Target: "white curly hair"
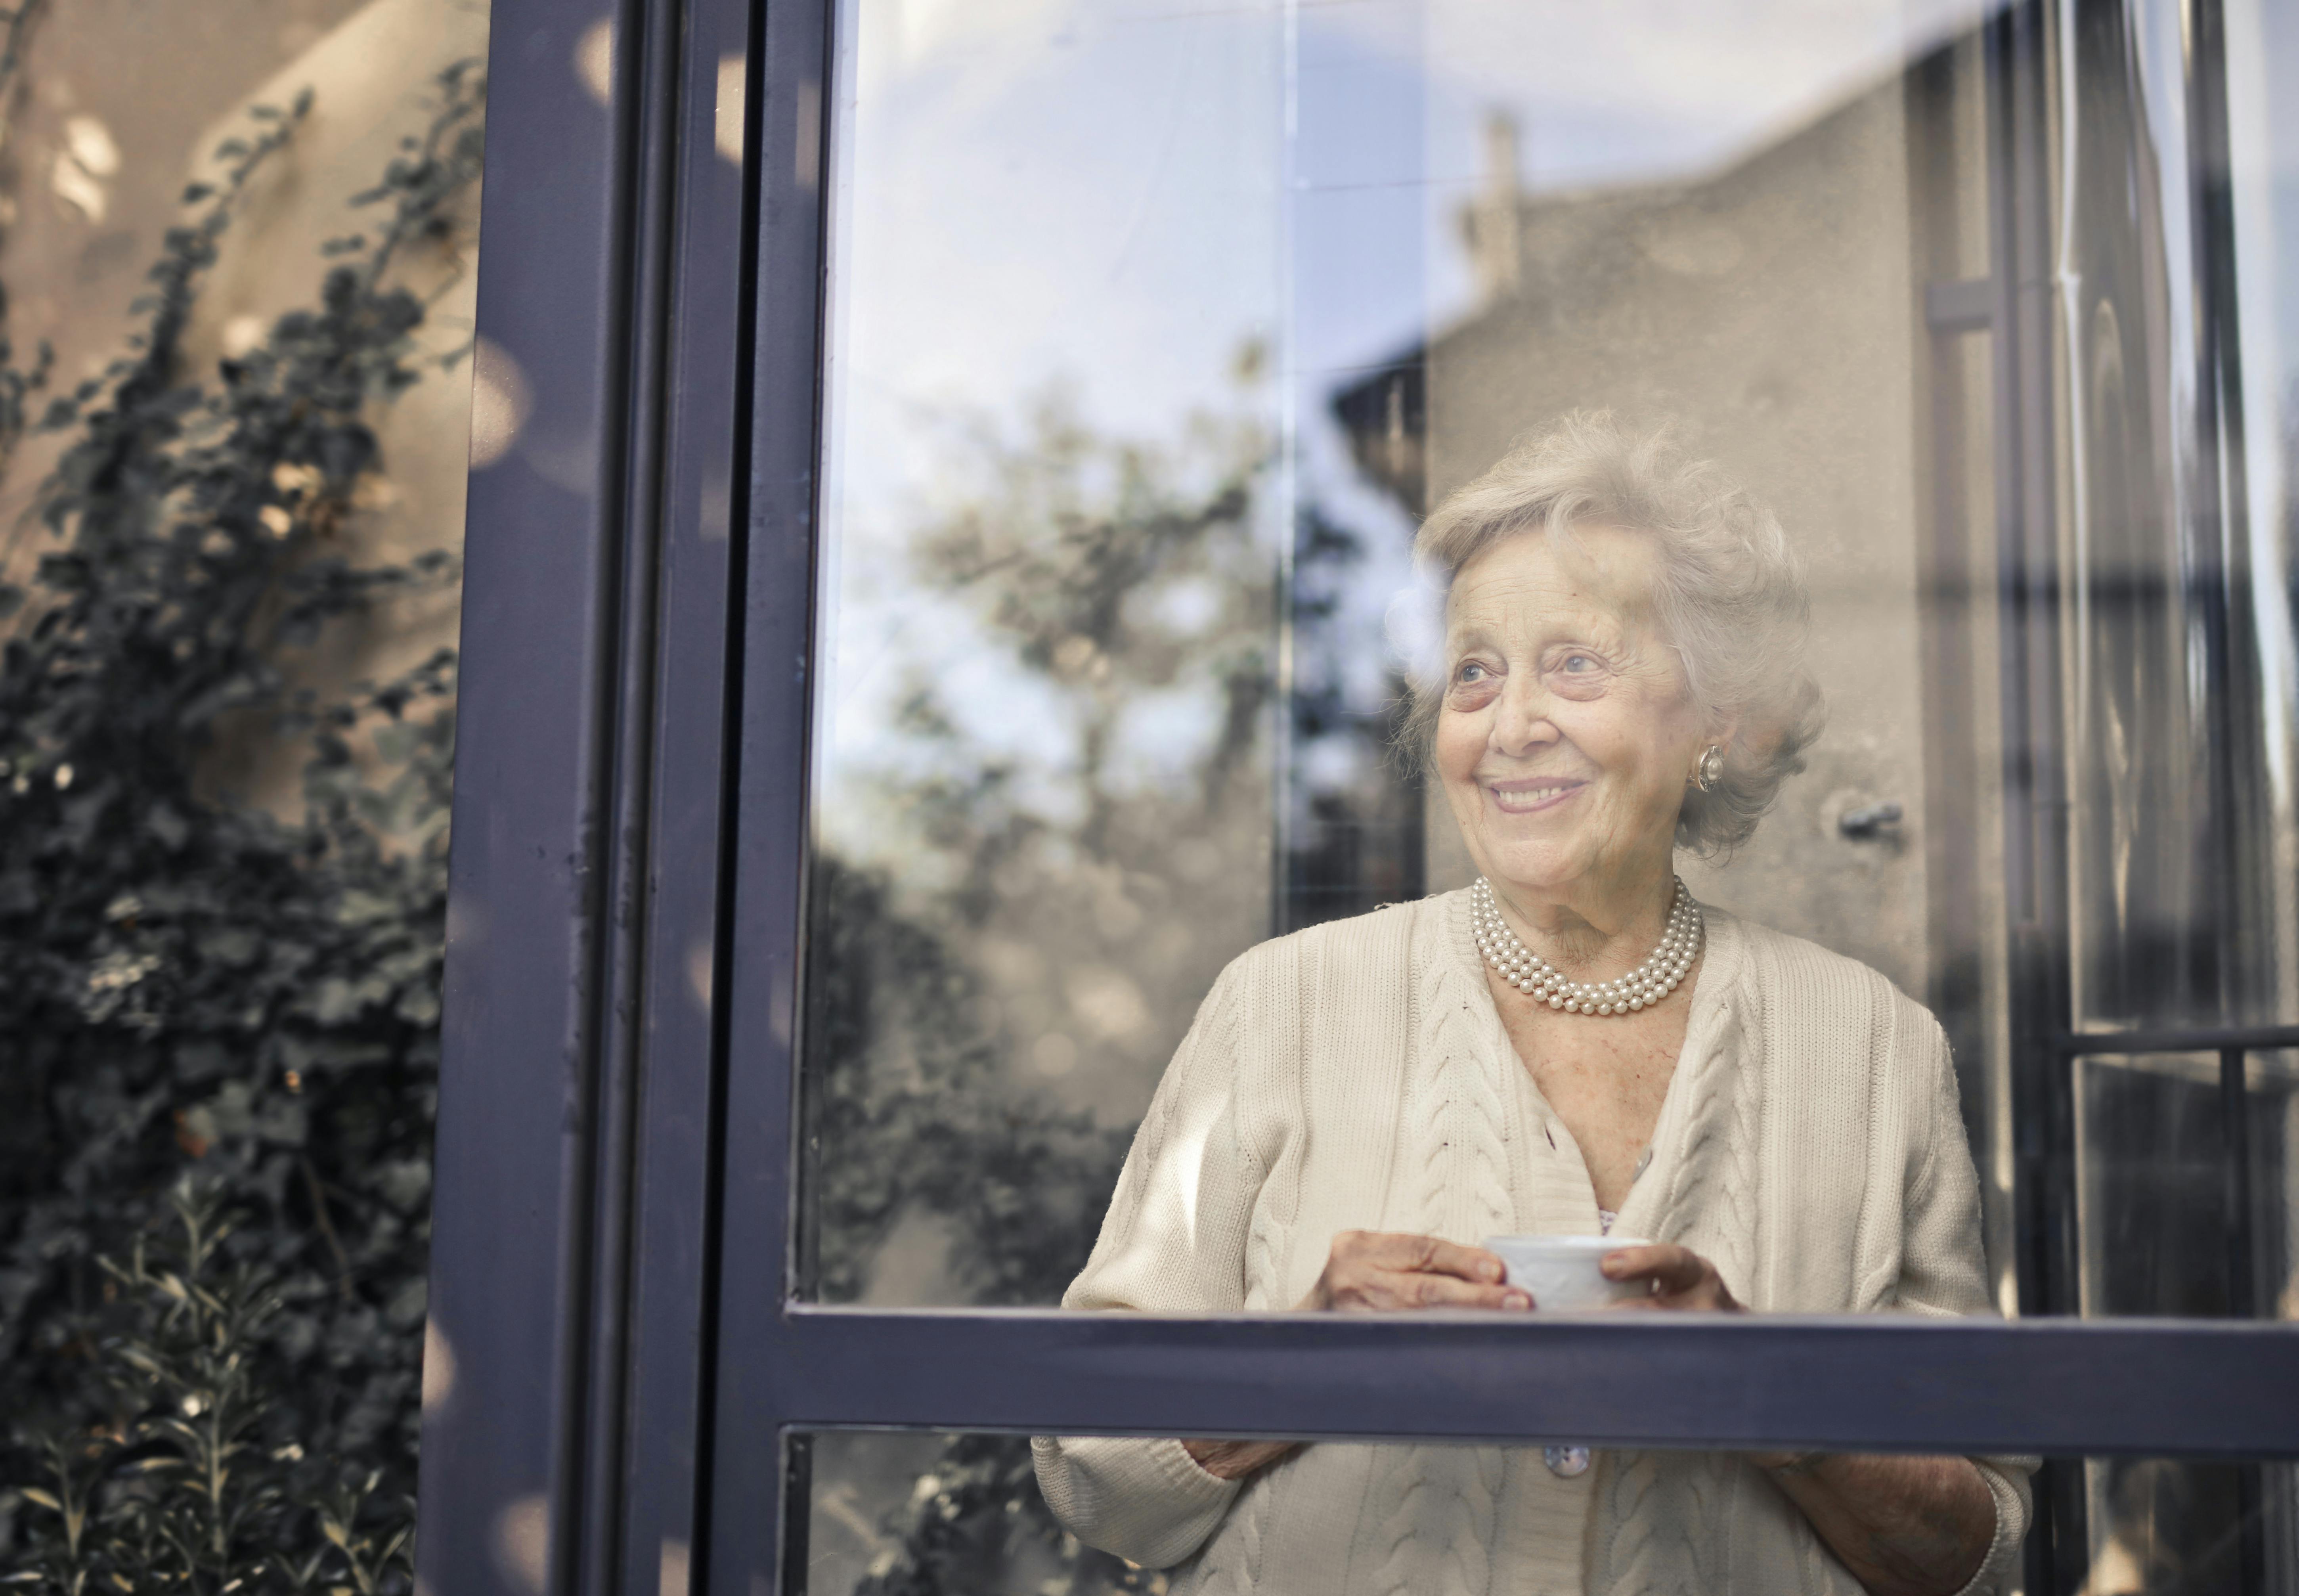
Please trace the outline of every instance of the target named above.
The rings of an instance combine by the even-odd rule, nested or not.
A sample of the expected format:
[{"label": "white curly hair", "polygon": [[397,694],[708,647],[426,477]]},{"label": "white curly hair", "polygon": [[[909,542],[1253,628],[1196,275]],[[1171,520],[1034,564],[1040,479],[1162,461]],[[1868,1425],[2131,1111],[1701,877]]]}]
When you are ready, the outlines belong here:
[{"label": "white curly hair", "polygon": [[1500,540],[1537,531],[1563,538],[1576,527],[1609,526],[1648,535],[1659,552],[1655,610],[1679,653],[1694,701],[1714,725],[1736,724],[1721,777],[1707,792],[1688,786],[1677,824],[1677,844],[1705,855],[1727,855],[1747,840],[1823,727],[1821,691],[1805,663],[1808,602],[1799,564],[1778,520],[1714,463],[1686,456],[1666,429],[1632,432],[1606,412],[1574,412],[1515,445],[1491,470],[1448,497],[1423,523],[1414,547],[1426,606],[1409,674],[1413,702],[1398,734],[1400,748],[1417,767],[1430,759],[1445,682],[1442,614],[1454,578],[1477,555]]}]

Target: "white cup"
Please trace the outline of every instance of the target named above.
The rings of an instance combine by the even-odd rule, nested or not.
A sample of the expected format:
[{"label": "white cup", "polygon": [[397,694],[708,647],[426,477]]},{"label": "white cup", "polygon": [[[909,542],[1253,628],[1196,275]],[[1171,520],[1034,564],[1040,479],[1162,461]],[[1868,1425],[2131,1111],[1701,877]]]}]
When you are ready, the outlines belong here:
[{"label": "white cup", "polygon": [[1623,1236],[1509,1235],[1487,1237],[1481,1245],[1502,1259],[1506,1270],[1506,1284],[1529,1292],[1537,1311],[1572,1311],[1594,1309],[1649,1294],[1649,1281],[1615,1282],[1601,1272],[1601,1259],[1617,1250],[1654,1244],[1640,1238]]}]

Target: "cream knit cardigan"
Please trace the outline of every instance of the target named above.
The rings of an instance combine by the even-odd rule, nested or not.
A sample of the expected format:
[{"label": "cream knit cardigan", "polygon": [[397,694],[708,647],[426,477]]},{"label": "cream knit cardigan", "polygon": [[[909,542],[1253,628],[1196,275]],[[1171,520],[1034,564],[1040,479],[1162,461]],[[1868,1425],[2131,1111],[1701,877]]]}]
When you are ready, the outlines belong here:
[{"label": "cream knit cardigan", "polygon": [[[1349,1228],[1432,1234],[1468,1243],[1502,1233],[1598,1234],[1598,1203],[1575,1142],[1531,1084],[1500,1023],[1471,934],[1465,891],[1306,930],[1249,950],[1221,976],[1169,1068],[1137,1135],[1089,1263],[1063,1299],[1067,1309],[1221,1313],[1291,1309],[1317,1280],[1335,1234]],[[1241,1483],[1216,1479],[1172,1439],[1039,1438],[1035,1465],[1048,1504],[1083,1541],[1151,1567],[1179,1566],[1172,1592],[1273,1592],[1292,1596],[1772,1595],[1788,1592],[1855,1596],[1861,1587],[1766,1475],[1730,1454],[1609,1451],[1577,1478],[1552,1473],[1538,1448],[1312,1444]],[[1687,1037],[1643,1168],[1616,1221],[1619,1233],[1687,1244],[1713,1261],[1736,1298],[1760,1312],[1986,1312],[1976,1185],[1942,1032],[1930,1015],[1866,966],[1709,909],[1707,951],[1692,994]],[[2029,1516],[2028,1459],[1980,1459],[1998,1514],[1992,1550],[1969,1590],[1991,1590],[2014,1563]]]}]

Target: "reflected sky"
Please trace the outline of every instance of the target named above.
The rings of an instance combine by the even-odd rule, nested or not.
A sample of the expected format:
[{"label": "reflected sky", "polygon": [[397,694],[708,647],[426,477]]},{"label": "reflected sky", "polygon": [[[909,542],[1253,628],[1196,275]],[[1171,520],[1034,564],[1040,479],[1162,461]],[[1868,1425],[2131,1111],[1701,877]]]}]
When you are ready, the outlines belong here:
[{"label": "reflected sky", "polygon": [[[830,781],[862,784],[843,814],[863,816],[868,786],[925,756],[893,724],[902,694],[921,677],[942,683],[969,739],[1042,773],[1037,801],[1060,810],[1058,769],[1075,740],[1059,694],[987,649],[969,614],[917,583],[906,553],[917,528],[946,513],[978,465],[984,428],[1017,439],[1032,408],[1058,390],[1085,424],[1108,436],[1170,446],[1191,415],[1217,415],[1269,438],[1273,468],[1257,485],[1266,560],[1282,564],[1299,509],[1315,500],[1367,544],[1340,599],[1369,648],[1329,664],[1375,693],[1387,674],[1381,620],[1403,578],[1409,519],[1356,478],[1325,407],[1337,387],[1475,310],[1478,288],[1462,217],[1496,181],[1529,194],[1657,182],[1711,173],[1899,70],[1912,52],[1975,21],[1979,0],[1334,0],[1218,6],[1189,0],[853,0],[845,9],[835,134],[826,511],[833,528],[824,701],[832,716]],[[1202,682],[1129,711],[1115,769],[1134,781],[1172,779],[1213,732],[1217,706]],[[1256,380],[1236,376],[1246,350],[1263,352]]]},{"label": "reflected sky", "polygon": [[[1089,412],[1116,428],[1158,430],[1191,404],[1212,402],[1240,340],[1280,335],[1292,293],[1336,278],[1350,287],[1313,342],[1323,360],[1371,359],[1465,306],[1472,282],[1449,212],[1488,175],[1484,119],[1498,108],[1517,119],[1522,179],[1530,191],[1649,181],[1714,170],[1897,70],[1913,48],[1973,21],[1978,0],[1633,0],[1598,6],[1569,0],[1374,0],[1221,6],[1181,0],[864,0],[846,12],[847,79],[838,144],[842,402],[899,427],[901,404],[1001,406],[1060,376],[1083,384]],[[1423,235],[1359,237],[1340,255],[1289,238],[1280,193],[1402,187],[1436,195]],[[872,453],[851,491],[874,493],[900,466]]]}]

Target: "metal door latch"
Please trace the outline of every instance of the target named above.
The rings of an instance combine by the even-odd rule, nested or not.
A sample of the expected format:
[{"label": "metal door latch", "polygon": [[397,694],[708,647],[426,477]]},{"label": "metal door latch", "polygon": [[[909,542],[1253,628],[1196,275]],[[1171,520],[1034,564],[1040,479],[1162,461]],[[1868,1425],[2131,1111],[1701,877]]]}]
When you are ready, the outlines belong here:
[{"label": "metal door latch", "polygon": [[1838,825],[1842,835],[1853,840],[1874,840],[1888,827],[1896,827],[1904,817],[1903,805],[1894,801],[1870,805],[1846,811],[1839,817]]}]

